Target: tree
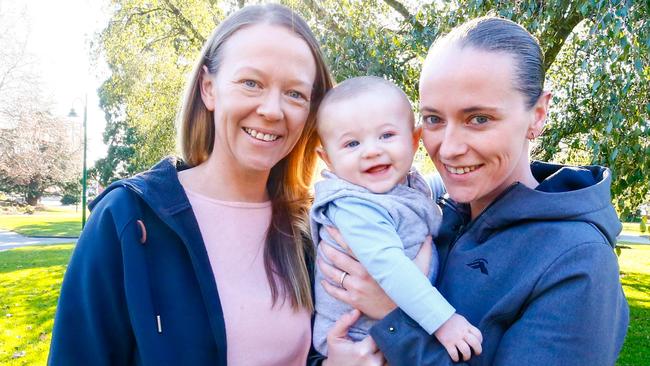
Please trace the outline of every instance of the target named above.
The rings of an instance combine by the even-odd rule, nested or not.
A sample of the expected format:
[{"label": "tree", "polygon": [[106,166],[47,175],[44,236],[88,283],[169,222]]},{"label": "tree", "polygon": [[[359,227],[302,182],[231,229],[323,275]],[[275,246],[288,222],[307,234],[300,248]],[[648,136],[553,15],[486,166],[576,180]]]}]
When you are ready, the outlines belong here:
[{"label": "tree", "polygon": [[0,0],[0,128],[10,125],[11,119],[17,116],[17,106],[23,105],[30,100],[33,94],[32,90],[38,83],[38,79],[32,69],[33,56],[27,52],[26,47],[29,31],[20,19],[24,19],[24,13],[14,10],[4,9],[4,2]]},{"label": "tree", "polygon": [[45,189],[71,179],[79,171],[77,162],[69,158],[73,155],[71,139],[75,137],[68,131],[66,122],[56,118],[49,112],[51,102],[41,95],[40,79],[31,64],[33,57],[26,51],[26,44],[29,28],[24,22],[24,14],[11,10],[3,9],[4,2],[0,1],[0,191],[23,194],[28,204],[35,205],[42,195]]},{"label": "tree", "polygon": [[14,124],[11,128],[0,129],[0,190],[22,194],[29,205],[36,205],[46,189],[55,185],[72,180],[79,171],[78,159],[70,159],[74,154],[71,141],[74,137],[66,127],[65,122],[54,117],[49,112],[30,109],[32,105],[27,105],[25,109],[15,112],[17,118],[13,120]]},{"label": "tree", "polygon": [[157,2],[138,0],[134,1],[113,1],[117,9],[108,26],[101,35],[99,43],[113,74],[100,88],[100,103],[107,116],[107,125],[103,140],[110,146],[107,157],[97,163],[93,173],[98,175],[101,184],[105,185],[114,180],[147,168],[165,155],[174,153],[175,131],[174,122],[185,79],[203,43],[212,30],[215,23],[222,19],[222,12],[216,1],[185,0],[181,1],[164,0]]},{"label": "tree", "polygon": [[[394,0],[308,0],[301,2],[283,1],[305,17],[320,40],[337,81],[353,76],[369,74],[387,77],[402,87],[413,101],[417,101],[417,83],[420,66],[428,47],[435,38],[468,19],[488,14],[494,14],[514,20],[537,36],[544,51],[548,83],[554,91],[553,105],[546,131],[534,153],[537,158],[562,162],[612,166],[614,202],[622,213],[637,206],[649,190],[650,163],[648,83],[650,72],[650,3],[625,0],[564,0],[507,2],[482,0],[435,2],[420,5]],[[206,37],[225,12],[233,11],[246,3],[191,0],[150,2],[143,0],[116,0],[119,9],[101,39],[114,75],[104,87],[111,111],[119,111],[111,121],[123,123],[122,132],[132,127],[132,155],[125,159],[125,166],[143,169],[165,154],[173,152],[173,121],[184,78]]]}]

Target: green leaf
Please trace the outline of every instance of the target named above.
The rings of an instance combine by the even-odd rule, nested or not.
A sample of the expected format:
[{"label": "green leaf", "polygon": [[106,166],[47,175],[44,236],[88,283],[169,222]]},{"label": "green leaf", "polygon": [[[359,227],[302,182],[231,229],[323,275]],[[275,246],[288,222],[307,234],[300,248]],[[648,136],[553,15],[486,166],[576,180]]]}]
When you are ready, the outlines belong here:
[{"label": "green leaf", "polygon": [[595,81],[592,87],[592,92],[596,93],[595,92],[597,91],[601,84],[600,80],[596,80],[598,81]]}]

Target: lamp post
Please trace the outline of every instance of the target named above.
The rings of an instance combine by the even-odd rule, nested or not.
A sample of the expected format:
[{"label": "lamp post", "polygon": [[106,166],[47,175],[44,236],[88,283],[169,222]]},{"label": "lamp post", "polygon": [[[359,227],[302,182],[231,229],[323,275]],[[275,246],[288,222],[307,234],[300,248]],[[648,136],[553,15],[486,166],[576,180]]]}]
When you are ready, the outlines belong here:
[{"label": "lamp post", "polygon": [[[83,126],[83,160],[82,183],[82,224],[81,222],[82,230],[85,226],[86,220],[87,192],[87,94],[85,94],[84,101]],[[76,117],[78,116],[73,107],[71,109],[68,115],[70,117]]]}]

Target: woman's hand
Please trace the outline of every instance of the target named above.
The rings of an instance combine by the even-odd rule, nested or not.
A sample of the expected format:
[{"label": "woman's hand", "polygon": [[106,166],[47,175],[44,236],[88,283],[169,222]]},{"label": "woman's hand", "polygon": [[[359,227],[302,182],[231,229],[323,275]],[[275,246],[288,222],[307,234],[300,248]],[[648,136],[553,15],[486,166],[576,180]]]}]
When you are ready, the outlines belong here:
[{"label": "woman's hand", "polygon": [[348,330],[359,318],[361,314],[357,309],[343,315],[330,330],[327,337],[328,357],[322,364],[323,366],[368,365],[376,365],[380,366],[384,364],[383,355],[378,349],[373,339],[369,336],[358,342],[353,341],[347,337]]},{"label": "woman's hand", "polygon": [[[377,283],[368,273],[364,267],[350,255],[341,252],[321,241],[320,246],[323,253],[334,266],[322,261],[318,262],[319,267],[324,275],[333,283],[339,283],[343,279],[342,288],[333,285],[327,281],[322,281],[321,284],[330,295],[338,300],[346,303],[373,319],[381,319],[396,308],[395,304],[385,293]],[[432,252],[431,237],[427,237],[414,262],[424,273],[428,273]],[[339,232],[334,228],[326,227],[330,234],[340,246],[350,252]],[[349,273],[343,277],[343,272]]]},{"label": "woman's hand", "polygon": [[[343,302],[360,311],[372,319],[381,319],[397,307],[395,303],[390,299],[359,262],[350,255],[341,252],[321,241],[320,249],[333,265],[333,266],[319,259],[318,264],[322,272],[331,282],[324,280],[320,282],[326,292],[336,299]],[[328,227],[327,229],[334,240],[349,252],[348,248],[337,229]],[[330,283],[340,283],[342,287],[336,287]],[[348,274],[342,277],[344,272]]]}]

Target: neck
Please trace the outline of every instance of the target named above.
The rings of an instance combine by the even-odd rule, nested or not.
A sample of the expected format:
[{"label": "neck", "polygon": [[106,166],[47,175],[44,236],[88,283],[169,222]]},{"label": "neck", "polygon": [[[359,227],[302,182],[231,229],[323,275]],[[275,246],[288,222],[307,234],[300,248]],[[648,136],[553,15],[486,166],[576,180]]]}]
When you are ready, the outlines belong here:
[{"label": "neck", "polygon": [[270,172],[248,170],[224,164],[212,154],[206,161],[195,167],[184,171],[179,174],[179,180],[184,187],[190,190],[211,198],[224,201],[243,202],[264,202],[270,200],[266,188],[267,181]]},{"label": "neck", "polygon": [[505,180],[500,186],[500,187],[489,194],[474,201],[470,202],[471,218],[473,221],[482,212],[507,189],[512,185],[518,182],[529,188],[534,189],[540,184],[534,177],[530,168],[530,162],[528,158],[522,160],[514,170],[521,173],[514,175],[509,179]]}]

